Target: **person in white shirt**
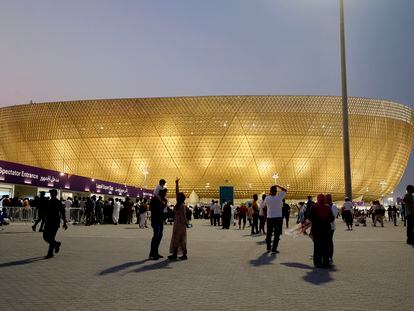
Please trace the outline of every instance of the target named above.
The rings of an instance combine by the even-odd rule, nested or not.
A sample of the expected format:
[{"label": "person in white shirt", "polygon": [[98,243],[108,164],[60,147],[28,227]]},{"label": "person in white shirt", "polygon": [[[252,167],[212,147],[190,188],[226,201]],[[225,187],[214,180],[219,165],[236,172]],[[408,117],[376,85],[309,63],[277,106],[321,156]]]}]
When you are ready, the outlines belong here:
[{"label": "person in white shirt", "polygon": [[236,222],[234,216],[235,211],[234,210],[234,206],[232,205],[230,205],[231,209],[231,216],[230,223],[233,224],[234,227],[236,224]]},{"label": "person in white shirt", "polygon": [[[280,234],[282,233],[282,228],[283,220],[282,215],[283,199],[285,198],[287,191],[286,189],[277,185],[275,185],[270,188],[270,195],[265,198],[263,207],[267,207],[267,234],[266,238],[267,250],[268,252],[272,251],[272,254],[276,254],[280,252],[277,250],[279,241]],[[274,236],[273,245],[272,244],[272,236],[274,232]],[[277,187],[281,190],[278,194],[277,192]]]},{"label": "person in white shirt", "polygon": [[119,216],[121,205],[118,198],[116,198],[114,203],[112,217],[113,222],[116,226],[118,224]]},{"label": "person in white shirt", "polygon": [[163,190],[165,188],[166,182],[164,179],[161,179],[159,182],[159,183],[154,190],[154,196],[155,196],[159,199],[161,199],[159,194],[161,190]]},{"label": "person in white shirt", "polygon": [[259,203],[259,233],[262,232],[264,233],[262,234],[266,234],[265,229],[265,221],[266,221],[264,205],[264,201],[266,197],[266,194],[264,194],[262,195],[262,199]]},{"label": "person in white shirt", "polygon": [[214,211],[214,226],[218,225],[219,227],[220,225],[220,219],[222,210],[220,205],[219,205],[218,201],[215,201],[215,203],[213,207]]},{"label": "person in white shirt", "polygon": [[65,216],[67,220],[70,220],[70,208],[72,207],[72,203],[73,203],[70,197],[69,197],[65,200],[64,204],[65,208]]},{"label": "person in white shirt", "polygon": [[374,204],[372,208],[373,208],[374,219],[373,226],[376,226],[376,222],[380,222],[382,228],[384,226],[383,217],[383,212],[385,212],[385,210],[378,200],[377,200],[373,202]]},{"label": "person in white shirt", "polygon": [[148,211],[147,204],[147,200],[145,197],[142,202],[140,204],[138,208],[139,218],[139,228],[143,229],[148,227],[147,226],[146,224],[147,222],[147,209]]},{"label": "person in white shirt", "polygon": [[215,200],[212,200],[212,203],[210,205],[210,225],[213,226],[214,222],[214,210]]},{"label": "person in white shirt", "polygon": [[345,200],[343,207],[344,217],[347,226],[347,230],[353,230],[353,217],[352,213],[353,205],[352,201],[347,197]]},{"label": "person in white shirt", "polygon": [[336,228],[335,219],[336,219],[338,214],[338,210],[337,206],[333,203],[331,194],[327,194],[325,197],[326,203],[329,207],[330,206],[332,213],[334,217],[334,221],[332,222],[331,223],[331,231],[330,235],[329,252],[329,260],[331,264],[333,261],[333,255],[334,249],[333,238],[334,232]]}]

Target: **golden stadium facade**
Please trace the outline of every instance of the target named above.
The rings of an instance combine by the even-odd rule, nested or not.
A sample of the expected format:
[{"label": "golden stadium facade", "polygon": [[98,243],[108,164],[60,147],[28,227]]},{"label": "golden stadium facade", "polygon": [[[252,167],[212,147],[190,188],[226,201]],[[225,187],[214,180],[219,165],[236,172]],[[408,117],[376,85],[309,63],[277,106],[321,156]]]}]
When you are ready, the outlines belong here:
[{"label": "golden stadium facade", "polygon": [[[338,199],[343,198],[344,188],[343,166],[341,101],[340,97],[320,96],[209,96],[203,97],[149,98],[89,100],[62,102],[39,103],[0,108],[0,159],[118,183],[153,188],[162,177],[172,186],[175,177],[180,177],[182,189],[188,194],[193,190],[202,198],[217,197],[219,185],[234,185],[235,197],[240,198],[265,191],[275,182],[288,187],[290,199],[303,198],[308,194],[331,193]],[[360,98],[349,98],[352,183],[354,197],[363,196],[367,199],[377,198],[390,192],[398,184],[407,164],[412,145],[414,130],[414,115],[413,110],[401,104],[383,100]]]}]

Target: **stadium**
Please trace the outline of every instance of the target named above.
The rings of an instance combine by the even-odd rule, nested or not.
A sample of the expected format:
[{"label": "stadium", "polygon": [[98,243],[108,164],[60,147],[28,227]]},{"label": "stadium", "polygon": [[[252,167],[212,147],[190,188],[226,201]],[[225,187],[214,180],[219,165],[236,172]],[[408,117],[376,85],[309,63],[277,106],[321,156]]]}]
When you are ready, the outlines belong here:
[{"label": "stadium", "polygon": [[[180,176],[182,189],[188,196],[193,190],[201,198],[216,198],[220,186],[233,185],[235,198],[248,198],[254,193],[268,192],[269,186],[276,182],[288,188],[289,199],[300,199],[319,193],[332,193],[335,199],[344,199],[341,98],[329,96],[206,96],[200,97],[143,98],[88,100],[36,103],[0,108],[0,158],[7,161],[123,184],[152,189],[162,177],[172,186],[175,178]],[[399,182],[408,162],[414,134],[414,111],[401,104],[379,99],[349,98],[351,162],[353,196],[369,200],[389,194]]]}]

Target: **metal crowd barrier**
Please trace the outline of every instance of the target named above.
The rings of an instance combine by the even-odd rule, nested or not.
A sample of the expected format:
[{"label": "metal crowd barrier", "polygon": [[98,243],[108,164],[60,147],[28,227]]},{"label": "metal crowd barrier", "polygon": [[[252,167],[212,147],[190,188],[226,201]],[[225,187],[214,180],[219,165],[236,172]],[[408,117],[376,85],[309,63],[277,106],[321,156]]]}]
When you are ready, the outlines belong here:
[{"label": "metal crowd barrier", "polygon": [[[38,217],[37,208],[35,207],[23,208],[25,207],[2,207],[3,213],[4,213],[4,217],[10,219],[11,222],[31,222]],[[70,222],[79,223],[83,221],[83,216],[84,214],[82,208],[74,208],[65,208],[66,219]]]},{"label": "metal crowd barrier", "polygon": [[66,212],[66,219],[71,222],[74,223],[81,223],[85,221],[84,216],[84,212],[82,208],[76,208],[73,207],[69,208],[65,208]]},{"label": "metal crowd barrier", "polygon": [[2,207],[3,213],[4,213],[4,217],[10,219],[10,221],[15,222],[31,222],[33,219],[36,213],[35,208],[31,207],[26,208],[22,207]]}]

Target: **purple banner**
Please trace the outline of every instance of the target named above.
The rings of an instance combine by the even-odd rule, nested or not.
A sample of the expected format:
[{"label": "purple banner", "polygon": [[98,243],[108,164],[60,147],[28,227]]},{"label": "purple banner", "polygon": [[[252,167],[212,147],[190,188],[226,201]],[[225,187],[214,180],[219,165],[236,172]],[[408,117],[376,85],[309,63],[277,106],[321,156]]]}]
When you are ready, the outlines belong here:
[{"label": "purple banner", "polygon": [[89,178],[76,175],[72,175],[51,170],[44,169],[0,160],[0,182],[15,184],[30,185],[40,187],[46,187],[69,191],[87,192],[117,196],[141,197],[150,197],[154,194],[152,190],[141,188]]}]

